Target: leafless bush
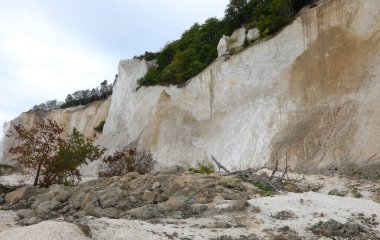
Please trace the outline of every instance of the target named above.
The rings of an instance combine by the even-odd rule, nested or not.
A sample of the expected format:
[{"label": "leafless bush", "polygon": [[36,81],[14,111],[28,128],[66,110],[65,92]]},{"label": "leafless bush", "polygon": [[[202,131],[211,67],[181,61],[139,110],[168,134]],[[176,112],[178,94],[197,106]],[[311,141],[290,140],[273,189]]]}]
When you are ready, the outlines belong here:
[{"label": "leafless bush", "polygon": [[225,175],[237,178],[243,181],[252,183],[259,188],[265,191],[271,192],[272,191],[278,192],[289,191],[296,192],[301,191],[298,184],[305,179],[305,176],[297,177],[295,178],[289,177],[289,172],[291,169],[288,165],[288,152],[286,152],[285,162],[285,166],[281,174],[279,171],[279,162],[276,154],[274,158],[275,165],[270,176],[263,174],[258,174],[259,171],[267,168],[265,167],[257,169],[250,168],[243,170],[234,171],[230,171],[225,167],[211,155],[212,159],[219,168],[225,170]]},{"label": "leafless bush", "polygon": [[135,147],[127,147],[122,150],[116,152],[110,155],[103,157],[102,162],[99,167],[98,172],[98,177],[103,177],[122,176],[129,172],[137,172],[141,174],[148,173],[152,171],[156,162],[150,153],[145,151],[139,150]]}]

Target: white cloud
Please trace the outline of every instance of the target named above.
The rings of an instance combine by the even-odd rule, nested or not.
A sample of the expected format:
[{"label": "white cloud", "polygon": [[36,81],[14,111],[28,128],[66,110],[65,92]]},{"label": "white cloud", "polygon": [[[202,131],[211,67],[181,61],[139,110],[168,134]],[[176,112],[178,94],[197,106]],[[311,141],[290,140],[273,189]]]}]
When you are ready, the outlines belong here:
[{"label": "white cloud", "polygon": [[[2,87],[0,91],[0,102],[1,106],[14,106],[12,110],[2,107],[0,110],[0,121],[9,121],[10,116],[15,117],[22,111],[27,110],[34,105],[50,99],[58,99],[63,100],[66,95],[75,90],[84,89],[97,86],[100,82],[106,78],[110,79],[116,71],[116,63],[111,60],[106,56],[94,49],[89,49],[77,38],[68,32],[62,30],[39,17],[33,16],[23,13],[9,13],[0,10],[0,62],[0,82]],[[10,112],[14,110],[19,112]]]}]

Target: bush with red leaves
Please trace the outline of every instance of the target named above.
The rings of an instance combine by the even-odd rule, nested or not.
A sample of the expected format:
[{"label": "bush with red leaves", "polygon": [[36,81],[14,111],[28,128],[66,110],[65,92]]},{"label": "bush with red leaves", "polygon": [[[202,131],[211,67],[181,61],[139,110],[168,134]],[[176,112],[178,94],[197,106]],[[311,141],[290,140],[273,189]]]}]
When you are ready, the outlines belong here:
[{"label": "bush with red leaves", "polygon": [[103,177],[122,176],[129,172],[137,172],[141,174],[148,173],[152,171],[156,162],[153,158],[151,154],[147,152],[139,150],[135,147],[127,147],[124,149],[116,152],[110,155],[103,157],[102,162],[99,166],[98,173],[98,177]]}]

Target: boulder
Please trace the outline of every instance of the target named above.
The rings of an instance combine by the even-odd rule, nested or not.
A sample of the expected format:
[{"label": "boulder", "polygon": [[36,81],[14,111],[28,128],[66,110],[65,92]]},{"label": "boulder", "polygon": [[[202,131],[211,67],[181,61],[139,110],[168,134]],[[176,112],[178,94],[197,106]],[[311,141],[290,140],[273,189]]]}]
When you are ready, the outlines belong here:
[{"label": "boulder", "polygon": [[337,188],[335,188],[328,193],[329,195],[333,195],[342,197],[348,194],[349,190],[347,187],[343,186]]},{"label": "boulder", "polygon": [[17,212],[17,216],[21,219],[25,219],[35,217],[36,215],[34,211],[30,209],[22,209]]},{"label": "boulder", "polygon": [[100,205],[103,209],[104,208],[114,207],[122,196],[122,190],[118,188],[114,187],[112,187],[96,192],[93,201],[93,203],[98,200],[99,200]]},{"label": "boulder", "polygon": [[152,186],[152,190],[155,191],[156,189],[156,191],[160,188],[161,184],[160,182],[154,182],[154,184]]},{"label": "boulder", "polygon": [[171,165],[173,166],[169,166],[159,172],[162,174],[174,174],[183,173],[184,171],[183,167],[176,165]]},{"label": "boulder", "polygon": [[160,212],[158,209],[148,205],[145,206],[136,208],[130,210],[126,212],[126,215],[132,218],[139,219],[144,219],[146,220],[159,217],[161,216]]},{"label": "boulder", "polygon": [[218,54],[218,58],[222,56],[226,55],[230,52],[228,52],[228,47],[229,37],[223,35],[218,44],[217,48]]},{"label": "boulder", "polygon": [[25,227],[19,228],[14,228],[0,233],[0,239],[15,240],[39,240],[43,239],[66,240],[73,240],[71,239],[80,240],[89,240],[80,228],[74,224],[69,223],[65,222],[49,221],[45,221],[32,226]]},{"label": "boulder", "polygon": [[36,189],[36,187],[30,186],[25,186],[23,187],[18,189],[5,195],[5,196],[4,200],[6,204],[11,205],[18,203],[21,199],[26,198],[34,193]]},{"label": "boulder", "polygon": [[19,221],[19,224],[23,226],[28,226],[36,224],[42,221],[39,217],[32,217],[30,218],[26,218]]},{"label": "boulder", "polygon": [[55,201],[56,200],[62,203],[66,201],[70,196],[70,193],[65,191],[63,192],[58,193],[55,197]]},{"label": "boulder", "polygon": [[140,176],[142,176],[139,173],[135,172],[130,172],[126,174],[119,179],[123,182],[128,182],[139,177]]},{"label": "boulder", "polygon": [[230,41],[228,47],[229,50],[240,48],[243,44],[246,37],[246,30],[243,26],[243,28],[236,29],[233,33],[230,38]]},{"label": "boulder", "polygon": [[83,209],[87,204],[92,202],[93,196],[93,192],[89,192],[91,193],[87,193],[82,202],[80,206],[80,209]]},{"label": "boulder", "polygon": [[246,34],[248,40],[250,41],[254,41],[258,39],[260,37],[260,33],[258,29],[256,28],[252,29],[250,29],[247,34],[247,36]]},{"label": "boulder", "polygon": [[35,207],[37,213],[44,214],[48,214],[52,211],[58,210],[58,209],[62,208],[62,203],[58,202],[60,201],[53,200],[51,201],[44,201],[40,203],[36,206]]},{"label": "boulder", "polygon": [[103,209],[99,207],[97,207],[91,204],[87,204],[83,209],[86,214],[92,216],[99,218],[103,217],[114,218],[119,218],[120,213],[119,212],[116,208],[109,208]]},{"label": "boulder", "polygon": [[156,197],[156,193],[155,193],[151,191],[146,191],[148,190],[144,191],[143,197],[143,201],[144,200],[148,202],[152,202],[150,203],[154,202],[154,201]]}]

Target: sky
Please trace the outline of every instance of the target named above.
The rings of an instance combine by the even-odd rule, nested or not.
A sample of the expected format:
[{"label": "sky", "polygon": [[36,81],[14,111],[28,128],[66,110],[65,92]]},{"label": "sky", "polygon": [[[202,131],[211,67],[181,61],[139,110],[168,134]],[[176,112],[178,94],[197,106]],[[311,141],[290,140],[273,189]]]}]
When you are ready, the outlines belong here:
[{"label": "sky", "polygon": [[63,101],[67,94],[77,91],[96,87],[105,79],[112,82],[117,71],[118,60],[140,55],[146,51],[158,51],[168,42],[179,38],[183,32],[196,22],[203,23],[207,18],[214,17],[221,18],[224,14],[224,8],[230,0],[90,0],[0,0],[0,124],[9,121],[38,104],[54,99]]}]

